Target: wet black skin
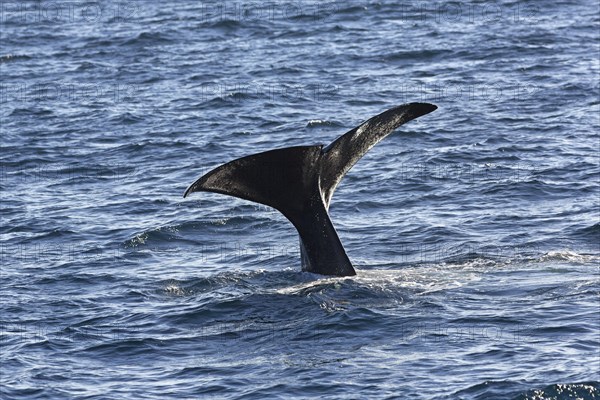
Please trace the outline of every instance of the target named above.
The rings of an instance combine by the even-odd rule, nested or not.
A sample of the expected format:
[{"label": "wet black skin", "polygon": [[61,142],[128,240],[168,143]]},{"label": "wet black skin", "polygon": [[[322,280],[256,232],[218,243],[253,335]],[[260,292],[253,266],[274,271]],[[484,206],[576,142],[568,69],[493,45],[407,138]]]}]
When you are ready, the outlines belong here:
[{"label": "wet black skin", "polygon": [[240,158],[222,165],[201,177],[186,190],[184,197],[193,192],[204,191],[225,194],[267,205],[279,210],[295,227],[299,234],[303,270],[324,275],[351,276],[356,274],[329,217],[328,208],[335,189],[343,177],[359,159],[363,157],[372,147],[404,123],[433,111],[438,107],[427,103],[409,103],[388,110],[368,120],[340,137],[325,148],[321,145],[291,147],[273,150]]}]

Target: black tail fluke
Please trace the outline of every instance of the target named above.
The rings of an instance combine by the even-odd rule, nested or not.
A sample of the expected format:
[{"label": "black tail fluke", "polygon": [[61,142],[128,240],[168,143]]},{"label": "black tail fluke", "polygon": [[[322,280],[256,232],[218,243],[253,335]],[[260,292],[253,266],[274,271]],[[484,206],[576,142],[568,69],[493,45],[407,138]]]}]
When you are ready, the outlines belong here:
[{"label": "black tail fluke", "polygon": [[296,228],[300,236],[303,267],[305,271],[341,276],[356,275],[324,206],[319,188],[318,165],[322,155],[321,146],[287,148],[269,151],[237,159],[218,167],[200,178],[186,190],[184,197],[193,192],[204,191],[225,194],[267,205],[279,210]]},{"label": "black tail fluke", "polygon": [[184,198],[193,192],[202,191],[220,193],[263,204],[275,208],[287,216],[295,211],[302,209],[306,195],[310,190],[309,186],[311,181],[306,175],[312,172],[306,165],[314,165],[320,156],[321,146],[300,146],[273,150],[240,158],[220,166],[201,177],[186,190]]},{"label": "black tail fluke", "polygon": [[327,207],[335,189],[344,176],[351,168],[359,160],[374,146],[400,126],[405,123],[436,110],[437,106],[427,103],[409,103],[388,110],[364,122],[338,138],[323,150],[323,165],[321,173],[321,185],[324,192],[325,202]]},{"label": "black tail fluke", "polygon": [[347,171],[371,148],[401,125],[433,111],[438,107],[425,103],[410,103],[389,110],[372,118],[340,137],[327,147],[319,146],[301,146],[273,150],[237,159],[218,167],[200,178],[185,191],[184,198],[192,192],[203,191],[225,194],[271,206],[279,211],[291,221],[300,235],[303,270],[326,275],[344,276],[355,275],[355,271],[344,249],[327,212],[333,192]]}]

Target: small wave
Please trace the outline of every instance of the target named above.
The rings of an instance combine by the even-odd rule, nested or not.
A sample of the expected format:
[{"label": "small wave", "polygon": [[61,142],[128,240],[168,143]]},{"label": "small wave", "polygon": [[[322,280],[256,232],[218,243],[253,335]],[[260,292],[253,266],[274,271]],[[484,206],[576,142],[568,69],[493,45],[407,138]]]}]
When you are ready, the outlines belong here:
[{"label": "small wave", "polygon": [[128,112],[123,113],[111,118],[110,121],[115,123],[116,124],[122,124],[129,125],[141,122],[145,121],[144,120],[144,118],[133,114]]},{"label": "small wave", "polygon": [[80,72],[84,71],[93,70],[100,67],[95,63],[93,62],[84,61],[79,64],[75,70],[76,72]]},{"label": "small wave", "polygon": [[128,338],[124,340],[101,341],[97,342],[91,341],[92,344],[81,350],[84,352],[94,354],[99,357],[112,357],[117,355],[121,356],[126,355],[132,356],[141,355],[160,347],[164,341],[149,337],[136,337],[134,338]]},{"label": "small wave", "polygon": [[596,257],[589,255],[584,255],[568,250],[561,251],[551,251],[542,255],[538,260],[542,262],[547,261],[565,261],[570,262],[583,263],[593,261]]},{"label": "small wave", "polygon": [[0,56],[0,64],[10,62],[12,62],[20,60],[26,60],[31,59],[31,57],[26,55],[14,54],[8,54],[6,55]]},{"label": "small wave", "polygon": [[402,51],[395,52],[391,54],[384,57],[385,61],[401,61],[405,62],[408,60],[428,60],[435,59],[436,57],[448,55],[453,53],[453,50],[439,49],[423,49],[425,50]]},{"label": "small wave", "polygon": [[150,229],[137,234],[132,238],[128,240],[123,245],[128,248],[133,248],[137,247],[141,245],[146,245],[149,241],[154,242],[160,243],[167,242],[173,239],[179,231],[179,226],[165,226]]},{"label": "small wave", "polygon": [[123,44],[127,46],[134,45],[148,45],[155,46],[160,44],[164,44],[171,43],[172,40],[167,33],[161,32],[142,32],[135,37],[124,41]]},{"label": "small wave", "polygon": [[586,227],[578,229],[574,232],[573,232],[572,236],[583,239],[590,239],[594,241],[592,242],[598,243],[600,238],[600,222]]},{"label": "small wave", "polygon": [[171,296],[177,296],[175,297],[185,296],[189,294],[190,292],[184,288],[176,281],[171,281],[167,282],[163,288],[163,292],[168,295]]},{"label": "small wave", "polygon": [[[361,4],[357,5],[351,3],[347,5],[345,3],[339,2],[341,3],[336,4],[336,6],[341,8],[335,9],[335,13],[342,14],[360,14],[360,16],[363,16],[364,12],[368,10],[368,6]],[[381,6],[380,2],[377,6]]]},{"label": "small wave", "polygon": [[202,24],[203,28],[208,28],[217,30],[230,31],[234,30],[244,25],[240,19],[224,18],[216,18],[212,20],[209,20]]},{"label": "small wave", "polygon": [[579,399],[583,400],[596,399],[600,396],[600,386],[597,382],[565,384],[554,384],[547,386],[542,389],[532,389],[515,396],[515,389],[516,383],[508,380],[504,381],[490,381],[492,380],[479,383],[467,388],[453,394],[460,398],[471,398],[475,399],[486,398],[512,398],[515,400],[556,400]]},{"label": "small wave", "polygon": [[42,108],[35,108],[31,107],[33,108],[14,108],[10,114],[9,116],[43,116],[52,115],[55,113],[51,110]]},{"label": "small wave", "polygon": [[309,120],[306,126],[306,127],[310,128],[323,127],[321,126],[332,127],[336,127],[341,126],[340,124],[333,121],[332,121],[316,119],[314,120]]},{"label": "small wave", "polygon": [[592,382],[588,383],[558,384],[553,384],[545,387],[542,389],[533,389],[521,394],[514,398],[514,400],[543,400],[582,399],[580,400],[596,399],[600,398],[600,384],[597,382]]}]

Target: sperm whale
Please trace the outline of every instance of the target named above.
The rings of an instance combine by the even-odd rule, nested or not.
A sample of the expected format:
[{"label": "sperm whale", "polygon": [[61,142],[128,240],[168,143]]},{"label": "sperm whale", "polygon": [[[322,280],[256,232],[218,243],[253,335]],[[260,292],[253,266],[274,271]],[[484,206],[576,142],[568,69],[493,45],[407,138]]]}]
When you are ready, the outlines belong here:
[{"label": "sperm whale", "polygon": [[356,274],[329,216],[328,211],[333,193],[344,176],[370,149],[400,126],[405,123],[436,110],[437,106],[427,103],[408,103],[390,109],[369,119],[338,138],[326,147],[322,145],[287,147],[259,153],[236,159],[214,169],[196,180],[184,193],[184,199],[191,193],[203,191],[224,194],[263,204],[277,209],[292,223],[298,232],[300,240],[302,270],[325,275],[351,276]]}]

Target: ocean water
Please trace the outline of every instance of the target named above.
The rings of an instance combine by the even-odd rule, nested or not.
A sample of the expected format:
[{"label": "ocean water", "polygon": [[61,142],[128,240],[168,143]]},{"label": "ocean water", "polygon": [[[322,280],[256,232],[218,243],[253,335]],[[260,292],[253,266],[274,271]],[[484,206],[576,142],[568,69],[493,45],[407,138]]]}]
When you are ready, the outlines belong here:
[{"label": "ocean water", "polygon": [[[594,0],[548,2],[522,1],[427,2],[417,1],[246,2],[148,1],[0,1],[1,208],[0,399],[245,399],[325,397],[335,399],[600,399],[600,86],[600,4]],[[217,194],[197,193],[183,200],[186,186],[214,167],[238,157],[283,146],[327,144],[366,119],[398,104],[422,100],[439,105],[436,111],[403,126],[370,151],[345,177],[332,199],[330,215],[358,275],[339,279],[301,272],[297,234],[286,218],[268,207]]]}]

